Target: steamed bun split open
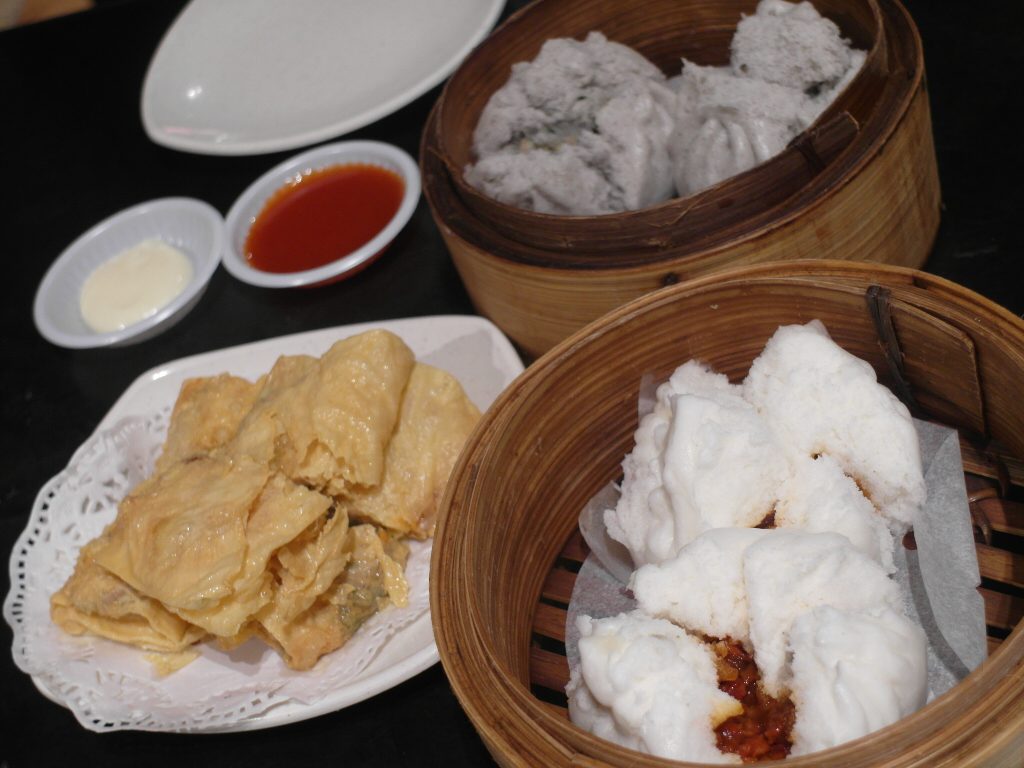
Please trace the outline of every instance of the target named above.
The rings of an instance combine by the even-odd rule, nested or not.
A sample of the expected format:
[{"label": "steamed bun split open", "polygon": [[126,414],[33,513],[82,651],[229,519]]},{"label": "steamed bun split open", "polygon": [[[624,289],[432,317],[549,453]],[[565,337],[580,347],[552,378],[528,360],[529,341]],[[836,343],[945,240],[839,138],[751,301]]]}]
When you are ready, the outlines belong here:
[{"label": "steamed bun split open", "polygon": [[720,763],[739,763],[738,757],[718,751],[712,728],[742,710],[738,701],[718,689],[714,657],[708,647],[686,631],[666,620],[648,618],[638,611],[603,619],[579,618],[581,662],[567,685],[571,720],[603,738],[626,747],[672,759]]}]

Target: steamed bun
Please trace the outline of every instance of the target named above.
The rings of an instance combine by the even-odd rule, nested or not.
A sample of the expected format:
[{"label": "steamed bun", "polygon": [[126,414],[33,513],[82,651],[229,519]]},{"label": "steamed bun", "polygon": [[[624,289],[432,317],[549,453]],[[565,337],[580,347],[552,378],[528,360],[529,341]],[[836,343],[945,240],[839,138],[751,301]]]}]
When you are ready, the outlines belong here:
[{"label": "steamed bun", "polygon": [[880,564],[888,574],[895,570],[893,556],[894,540],[882,517],[854,482],[831,456],[823,454],[815,458],[796,456],[791,463],[792,473],[781,485],[775,511],[775,525],[782,527],[794,527],[810,532],[835,532],[846,536],[856,548]]},{"label": "steamed bun", "polygon": [[[609,535],[627,546],[636,566],[629,584],[639,608],[635,613],[581,625],[581,667],[570,672],[570,713],[574,723],[625,746],[668,757],[711,760],[715,754],[705,752],[712,728],[694,726],[692,695],[719,701],[692,643],[709,652],[715,638],[740,643],[752,655],[760,676],[759,691],[795,709],[791,754],[807,754],[865,735],[918,709],[928,693],[924,631],[905,616],[900,586],[894,580],[894,535],[911,524],[926,495],[916,432],[906,408],[876,380],[872,367],[835,344],[817,320],[806,325],[779,327],[740,386],[695,360],[682,365],[657,390],[653,410],[641,418],[632,452],[624,459],[620,502],[604,516]],[[740,721],[727,723],[753,738],[779,725]],[[701,754],[682,753],[673,746],[686,741]]]},{"label": "steamed bun", "polygon": [[590,215],[638,209],[668,199],[673,193],[672,168],[668,146],[675,107],[675,93],[666,86],[664,74],[637,52],[592,31],[583,42],[567,38],[549,39],[533,61],[514,64],[509,81],[489,98],[473,135],[476,162],[465,169],[467,181],[492,198],[517,207],[549,214]]},{"label": "steamed bun", "polygon": [[670,759],[723,763],[739,763],[738,757],[721,753],[716,747],[713,727],[742,710],[738,701],[719,690],[714,657],[707,646],[672,623],[634,612],[603,619],[578,617],[580,665],[574,670],[567,688],[571,721],[600,737],[623,746]]},{"label": "steamed bun", "polygon": [[793,755],[808,754],[855,739],[893,723],[923,706],[927,697],[926,638],[922,629],[892,607],[874,611],[844,611],[829,605],[822,605],[800,616],[793,622],[790,632],[790,652],[792,656],[792,697],[797,709],[797,717],[792,733]]},{"label": "steamed bun", "polygon": [[688,544],[673,558],[662,563],[645,565],[634,572],[630,585],[640,609],[651,616],[668,619],[691,631],[718,638],[730,637],[745,644],[749,644],[749,626],[746,587],[743,568],[744,554],[749,546],[772,533],[768,530],[751,528],[716,528],[705,532]]},{"label": "steamed bun", "polygon": [[744,554],[744,576],[746,584],[750,626],[750,638],[765,689],[775,697],[788,689],[790,681],[787,660],[787,645],[791,626],[799,616],[819,606],[826,605],[845,610],[868,613],[886,609],[902,612],[902,599],[898,586],[878,564],[854,548],[846,537],[833,533],[808,533],[792,529],[775,529],[770,535],[751,545]]},{"label": "steamed bun", "polygon": [[754,527],[773,510],[776,489],[789,472],[784,453],[754,409],[740,396],[742,389],[698,363],[687,363],[658,389],[655,410],[642,419],[635,435],[635,448],[623,463],[624,477],[621,496],[616,508],[605,513],[608,535],[627,546],[636,565],[666,561],[705,530],[722,527]]},{"label": "steamed bun", "polygon": [[751,368],[743,386],[744,394],[770,426],[793,459],[828,454],[853,478],[883,515],[894,532],[903,533],[913,524],[914,517],[924,502],[926,493],[917,436],[908,409],[886,388],[878,383],[872,366],[833,343],[821,322],[813,321],[807,324],[779,327]]}]

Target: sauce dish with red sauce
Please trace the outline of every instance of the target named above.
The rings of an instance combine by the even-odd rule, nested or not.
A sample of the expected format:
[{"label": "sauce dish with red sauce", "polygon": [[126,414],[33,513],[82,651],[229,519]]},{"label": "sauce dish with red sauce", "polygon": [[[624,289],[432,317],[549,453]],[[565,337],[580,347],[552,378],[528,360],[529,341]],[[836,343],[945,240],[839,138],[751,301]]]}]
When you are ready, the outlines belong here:
[{"label": "sauce dish with red sauce", "polygon": [[406,152],[392,145],[370,141],[350,141],[321,146],[279,164],[251,184],[233,205],[227,216],[228,241],[222,260],[227,271],[241,281],[261,287],[280,288],[321,285],[351,276],[377,259],[411,217],[420,196],[420,178],[417,164]]}]

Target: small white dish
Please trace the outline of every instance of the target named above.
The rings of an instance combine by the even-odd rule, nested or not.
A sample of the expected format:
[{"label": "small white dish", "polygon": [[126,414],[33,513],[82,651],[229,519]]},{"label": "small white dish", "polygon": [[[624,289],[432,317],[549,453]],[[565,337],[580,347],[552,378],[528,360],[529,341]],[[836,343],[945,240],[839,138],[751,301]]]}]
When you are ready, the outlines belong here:
[{"label": "small white dish", "polygon": [[179,150],[204,154],[239,155],[275,152],[311,145],[363,127],[398,110],[442,81],[489,32],[502,10],[504,0],[244,0],[192,0],[165,34],[147,70],[141,98],[142,123],[153,142]]},{"label": "small white dish", "polygon": [[[165,198],[139,204],[114,215],[91,228],[72,243],[50,267],[37,290],[33,311],[36,326],[42,336],[58,346],[77,349],[113,346],[135,343],[154,336],[170,327],[179,320],[197,303],[219,262],[225,239],[223,219],[216,209],[204,202],[188,198]],[[80,293],[84,283],[98,265],[149,238],[159,239],[183,252],[192,263],[192,278],[182,293],[154,314],[123,329],[102,333],[94,331],[85,323],[80,310]]]},{"label": "small white dish", "polygon": [[[250,185],[234,203],[227,215],[227,241],[222,260],[227,271],[239,280],[259,287],[286,288],[317,285],[341,279],[369,265],[389,244],[411,218],[420,197],[420,174],[415,161],[402,149],[386,143],[370,141],[350,141],[321,146],[288,159],[270,170]],[[404,183],[403,197],[398,209],[387,225],[367,243],[352,252],[318,268],[298,272],[277,273],[258,270],[251,266],[245,255],[245,241],[250,228],[270,197],[298,175],[325,168],[350,163],[372,164],[387,169],[399,175]]]}]

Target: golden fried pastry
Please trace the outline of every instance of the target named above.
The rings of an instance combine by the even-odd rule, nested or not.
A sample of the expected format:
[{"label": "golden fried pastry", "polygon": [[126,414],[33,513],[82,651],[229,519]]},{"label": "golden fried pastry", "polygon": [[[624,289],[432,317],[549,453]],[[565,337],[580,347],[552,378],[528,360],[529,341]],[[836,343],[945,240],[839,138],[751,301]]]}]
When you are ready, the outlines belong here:
[{"label": "golden fried pastry", "polygon": [[98,538],[83,548],[73,574],[51,601],[52,620],[65,631],[72,635],[93,634],[154,651],[169,652],[181,650],[201,639],[206,633],[166,610],[160,602],[140,594],[127,584],[97,564],[91,555],[100,542]]},{"label": "golden fried pastry", "polygon": [[254,383],[242,378],[226,374],[216,376],[190,379],[183,383],[172,413],[164,446],[155,466],[159,472],[179,461],[208,453],[224,444],[234,436],[242,419],[252,406],[262,388],[263,380]]},{"label": "golden fried pastry", "polygon": [[274,580],[274,589],[271,602],[261,614],[261,620],[273,626],[283,626],[308,609],[320,595],[327,591],[344,570],[351,557],[351,547],[346,546],[349,530],[347,515],[332,508],[294,540],[277,551],[270,565]]},{"label": "golden fried pastry", "polygon": [[[273,386],[260,396],[227,449],[233,455],[245,455],[270,464],[294,480],[337,496],[351,484],[374,486],[380,482],[386,448],[397,420],[403,393],[415,360],[410,350],[397,336],[383,331],[372,331],[337,342],[316,364],[288,371],[289,386]],[[267,380],[273,384],[273,374]]]},{"label": "golden fried pastry", "polygon": [[409,550],[403,544],[390,544],[390,538],[371,525],[358,525],[349,529],[344,546],[347,563],[343,573],[333,583],[309,608],[289,621],[282,621],[280,616],[270,612],[260,618],[261,632],[267,641],[277,648],[289,666],[295,669],[309,669],[319,658],[343,645],[370,616],[390,604],[402,607],[408,602],[408,586],[402,570]]},{"label": "golden fried pastry", "polygon": [[229,594],[214,603],[197,609],[188,609],[168,606],[178,615],[218,636],[229,637],[237,634],[248,620],[272,600],[275,579],[267,567],[274,552],[289,543],[327,511],[331,503],[330,499],[317,492],[296,484],[276,473],[267,483],[252,509],[245,527],[245,554],[243,567],[231,582]]},{"label": "golden fried pastry", "polygon": [[199,610],[213,605],[231,594],[233,582],[243,569],[246,551],[246,526],[250,513],[270,476],[270,469],[253,461],[235,461],[205,456],[176,464],[141,483],[121,503],[116,520],[108,528],[94,554],[96,561],[139,591],[175,609]]},{"label": "golden fried pastry", "polygon": [[480,412],[467,397],[458,381],[446,372],[428,365],[417,363],[410,377],[403,400],[398,425],[388,446],[382,482],[378,487],[357,489],[347,495],[345,505],[352,517],[371,521],[397,532],[420,538],[433,536],[437,507],[451,471],[463,444],[479,418]]}]

